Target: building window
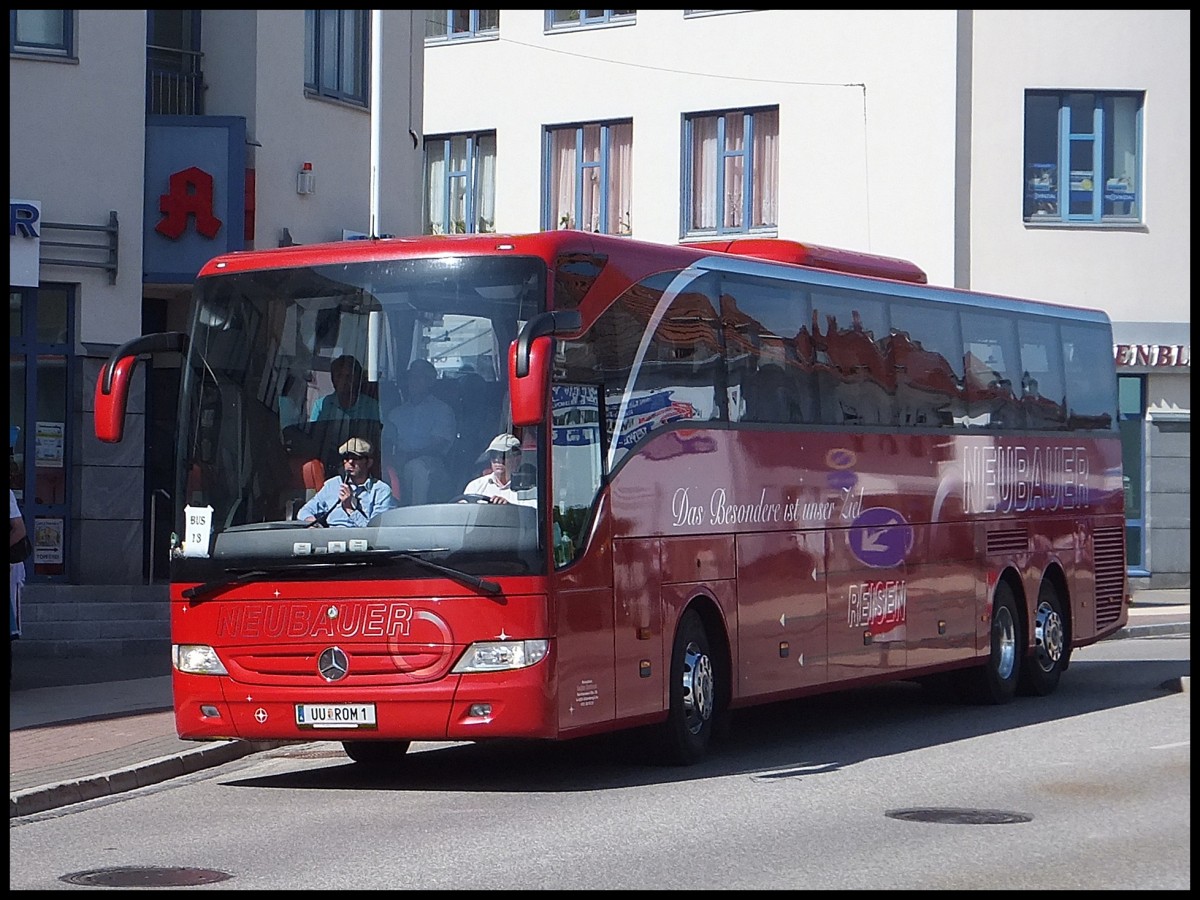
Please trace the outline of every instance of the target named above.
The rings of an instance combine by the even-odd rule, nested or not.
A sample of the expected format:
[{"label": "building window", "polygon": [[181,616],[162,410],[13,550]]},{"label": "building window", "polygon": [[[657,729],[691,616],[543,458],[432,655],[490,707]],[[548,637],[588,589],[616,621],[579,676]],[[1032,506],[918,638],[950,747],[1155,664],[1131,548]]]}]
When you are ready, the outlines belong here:
[{"label": "building window", "polygon": [[495,231],[495,184],[496,136],[494,132],[475,134],[462,134],[427,138],[424,147],[425,188],[424,192],[423,229],[426,234],[490,233]]},{"label": "building window", "polygon": [[147,78],[146,91],[147,101],[146,112],[153,115],[203,115],[205,89],[202,65],[203,55],[200,48],[201,10],[148,10]]},{"label": "building window", "polygon": [[367,10],[305,10],[305,89],[315,94],[363,106],[367,105],[369,48],[370,30]]},{"label": "building window", "polygon": [[67,58],[75,58],[74,41],[73,10],[27,10],[10,10],[10,53],[57,56]]},{"label": "building window", "polygon": [[1142,93],[1027,91],[1025,98],[1025,162],[1024,220],[1028,222],[1088,223],[1107,222],[1126,224],[1140,222],[1142,206],[1142,161],[1141,146],[1143,97]]},{"label": "building window", "polygon": [[632,172],[632,121],[546,128],[544,142],[544,178],[542,227],[548,230],[569,228],[598,233],[632,235],[631,204]]},{"label": "building window", "polygon": [[1145,505],[1144,499],[1145,449],[1144,435],[1146,406],[1146,377],[1138,375],[1118,375],[1119,429],[1121,435],[1127,568],[1131,576],[1148,576],[1149,572],[1145,564]]},{"label": "building window", "polygon": [[688,236],[773,231],[777,225],[779,150],[778,146],[779,126],[778,108],[688,116],[684,122],[683,213],[682,234]]},{"label": "building window", "polygon": [[426,43],[437,43],[453,40],[488,37],[498,37],[499,25],[499,10],[427,10],[425,39]]},{"label": "building window", "polygon": [[636,18],[636,10],[546,10],[546,30],[563,30],[608,24],[632,24]]}]

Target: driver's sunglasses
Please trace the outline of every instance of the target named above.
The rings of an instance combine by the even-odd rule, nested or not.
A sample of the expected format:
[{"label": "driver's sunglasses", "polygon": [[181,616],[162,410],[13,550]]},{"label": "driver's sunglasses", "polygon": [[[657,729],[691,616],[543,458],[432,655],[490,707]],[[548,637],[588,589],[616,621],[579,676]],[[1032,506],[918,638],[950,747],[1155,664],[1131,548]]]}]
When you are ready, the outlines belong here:
[{"label": "driver's sunglasses", "polygon": [[367,461],[368,457],[352,455],[343,455],[342,459],[345,463],[346,461],[353,462],[363,462]]},{"label": "driver's sunglasses", "polygon": [[488,455],[490,461],[500,461],[506,458],[514,458],[520,455],[520,451],[512,451],[508,452],[498,451],[490,451]]}]

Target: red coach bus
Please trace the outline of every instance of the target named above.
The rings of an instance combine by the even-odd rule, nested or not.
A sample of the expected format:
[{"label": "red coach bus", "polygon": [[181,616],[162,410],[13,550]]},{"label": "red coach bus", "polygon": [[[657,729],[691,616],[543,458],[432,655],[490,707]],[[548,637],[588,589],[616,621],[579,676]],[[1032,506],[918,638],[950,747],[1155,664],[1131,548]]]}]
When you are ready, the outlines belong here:
[{"label": "red coach bus", "polygon": [[[183,352],[170,587],[175,716],[181,738],[335,740],[360,764],[396,765],[413,740],[561,739],[641,727],[661,760],[682,765],[701,759],[727,714],[740,707],[893,679],[934,680],[984,704],[1053,692],[1074,650],[1121,629],[1127,616],[1121,464],[1111,326],[1102,312],[929,286],[921,269],[902,261],[781,241],[665,246],[571,230],[532,234],[377,239],[236,253],[214,259],[198,274],[190,332],[140,336],[114,351],[96,386],[95,421],[100,440],[121,440],[127,394],[140,354]],[[395,507],[338,527],[296,518],[326,480],[339,477],[342,451],[355,436],[371,445],[371,478],[391,487]],[[464,495],[494,439],[511,433],[519,444],[507,505]],[[424,458],[422,486],[408,476],[413,445],[450,410],[453,443]],[[418,428],[400,426],[403,403],[432,403]],[[424,359],[437,371],[431,385],[409,387],[409,367]]]}]

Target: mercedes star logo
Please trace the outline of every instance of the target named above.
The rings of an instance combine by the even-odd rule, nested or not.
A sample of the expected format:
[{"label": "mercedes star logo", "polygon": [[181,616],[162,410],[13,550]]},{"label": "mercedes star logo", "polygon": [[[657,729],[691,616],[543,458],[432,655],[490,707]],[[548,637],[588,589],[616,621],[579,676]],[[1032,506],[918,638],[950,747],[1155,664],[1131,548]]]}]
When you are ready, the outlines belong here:
[{"label": "mercedes star logo", "polygon": [[334,682],[343,679],[348,673],[349,662],[347,654],[339,647],[334,646],[326,649],[319,655],[317,666],[319,672],[328,682]]}]

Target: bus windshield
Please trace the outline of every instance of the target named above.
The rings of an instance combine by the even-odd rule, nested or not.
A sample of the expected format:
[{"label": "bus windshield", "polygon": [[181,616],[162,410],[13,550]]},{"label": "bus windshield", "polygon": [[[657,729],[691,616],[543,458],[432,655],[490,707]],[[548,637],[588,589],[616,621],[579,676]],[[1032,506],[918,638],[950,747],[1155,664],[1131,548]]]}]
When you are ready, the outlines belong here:
[{"label": "bus windshield", "polygon": [[[183,369],[177,452],[179,517],[186,529],[171,543],[175,578],[210,581],[255,566],[281,571],[350,563],[378,550],[395,564],[365,566],[360,577],[397,577],[397,566],[416,577],[429,574],[411,555],[474,574],[534,572],[544,568],[538,509],[541,427],[512,428],[506,380],[507,350],[525,321],[545,308],[546,265],[535,257],[439,257],[234,271],[201,278],[196,287],[191,335]],[[505,433],[516,437],[509,504],[484,503],[463,496],[469,483],[488,473],[488,448]],[[347,455],[366,469],[368,480],[351,501],[365,516],[329,516],[340,482],[348,480]]]}]

